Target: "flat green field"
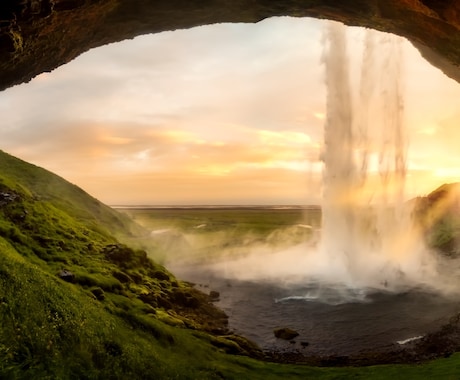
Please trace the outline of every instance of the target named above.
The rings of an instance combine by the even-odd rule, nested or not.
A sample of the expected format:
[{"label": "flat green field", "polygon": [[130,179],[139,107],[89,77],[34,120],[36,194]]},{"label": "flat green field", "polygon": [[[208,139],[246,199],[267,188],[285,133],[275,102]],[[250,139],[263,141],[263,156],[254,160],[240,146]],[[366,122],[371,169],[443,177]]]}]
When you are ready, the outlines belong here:
[{"label": "flat green field", "polygon": [[257,246],[263,246],[269,249],[275,249],[294,245],[311,240],[320,225],[321,213],[320,208],[285,207],[281,208],[265,207],[248,207],[216,208],[202,207],[174,208],[138,208],[119,209],[152,233],[137,243],[151,252],[154,258],[164,262],[181,259],[205,260],[216,259],[223,255],[238,255],[243,250]]},{"label": "flat green field", "polygon": [[186,232],[192,230],[210,231],[235,230],[250,232],[263,236],[277,229],[302,224],[310,224],[319,227],[320,219],[320,208],[314,208],[289,207],[283,208],[260,207],[210,208],[191,207],[185,208],[177,207],[165,208],[136,208],[118,208],[142,225],[150,229],[176,228]]}]

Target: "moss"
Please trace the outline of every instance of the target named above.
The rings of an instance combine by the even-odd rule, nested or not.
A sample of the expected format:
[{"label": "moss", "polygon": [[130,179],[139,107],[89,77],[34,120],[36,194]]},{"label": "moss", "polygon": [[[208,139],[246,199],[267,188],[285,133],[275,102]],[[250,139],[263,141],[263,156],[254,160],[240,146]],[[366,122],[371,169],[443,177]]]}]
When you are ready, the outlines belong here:
[{"label": "moss", "polygon": [[19,53],[23,50],[23,46],[24,42],[23,43],[23,38],[19,30],[17,30],[11,29],[9,33],[12,41],[13,47],[15,53]]},{"label": "moss", "polygon": [[124,289],[120,281],[110,276],[99,273],[87,273],[82,270],[74,271],[75,275],[75,281],[76,283],[86,287],[98,287],[106,291],[111,292],[115,292]]},{"label": "moss", "polygon": [[169,313],[165,311],[161,310],[157,310],[156,313],[156,318],[162,322],[175,327],[184,327],[186,326],[183,320],[173,315],[170,311]]}]

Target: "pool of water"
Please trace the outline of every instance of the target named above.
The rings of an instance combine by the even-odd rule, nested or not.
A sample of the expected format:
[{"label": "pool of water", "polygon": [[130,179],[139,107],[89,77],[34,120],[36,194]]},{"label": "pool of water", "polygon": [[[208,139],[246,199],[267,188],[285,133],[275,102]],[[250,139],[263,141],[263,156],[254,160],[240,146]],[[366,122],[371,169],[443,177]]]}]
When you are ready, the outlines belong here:
[{"label": "pool of water", "polygon": [[[220,292],[220,300],[215,303],[229,315],[229,329],[254,341],[264,350],[288,352],[300,351],[307,355],[351,355],[369,351],[376,352],[386,350],[413,338],[417,338],[437,329],[448,321],[453,314],[460,312],[460,301],[455,297],[441,295],[420,287],[403,289],[396,292],[366,288],[356,289],[339,284],[311,282],[286,286],[281,283],[262,281],[247,281],[223,278],[208,268],[204,269],[178,267],[172,269],[180,278],[194,282],[198,288],[206,292],[213,290]],[[278,327],[288,327],[297,331],[300,335],[292,341],[286,341],[275,337],[273,330]]]}]

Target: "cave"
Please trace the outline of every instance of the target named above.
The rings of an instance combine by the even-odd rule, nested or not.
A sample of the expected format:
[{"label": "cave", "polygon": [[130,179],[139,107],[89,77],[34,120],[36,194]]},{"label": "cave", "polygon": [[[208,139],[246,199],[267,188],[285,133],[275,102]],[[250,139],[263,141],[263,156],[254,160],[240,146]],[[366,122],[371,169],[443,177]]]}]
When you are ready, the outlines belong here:
[{"label": "cave", "polygon": [[[460,83],[460,6],[456,1],[379,0],[367,1],[361,0],[336,2],[329,0],[314,0],[277,2],[271,1],[228,1],[216,0],[172,1],[160,4],[142,0],[6,0],[0,6],[0,89],[4,89],[30,80],[41,73],[50,71],[72,60],[86,51],[110,43],[133,38],[139,35],[225,22],[243,23],[254,23],[274,16],[308,17],[337,20],[349,25],[366,27],[397,34],[408,38],[427,60],[450,77]],[[417,302],[426,306],[426,302]],[[300,345],[309,345],[306,341]]]},{"label": "cave", "polygon": [[28,81],[42,72],[48,72],[59,66],[68,62],[87,50],[106,44],[132,38],[138,35],[187,28],[200,25],[228,22],[239,23],[253,23],[273,16],[313,17],[340,21],[348,25],[367,27],[404,36],[420,50],[424,57],[453,79],[460,81],[460,4],[453,0],[438,1],[424,0],[357,0],[335,1],[327,0],[251,1],[197,0],[191,1],[175,0],[161,3],[143,0],[6,0],[0,6],[0,90]]}]

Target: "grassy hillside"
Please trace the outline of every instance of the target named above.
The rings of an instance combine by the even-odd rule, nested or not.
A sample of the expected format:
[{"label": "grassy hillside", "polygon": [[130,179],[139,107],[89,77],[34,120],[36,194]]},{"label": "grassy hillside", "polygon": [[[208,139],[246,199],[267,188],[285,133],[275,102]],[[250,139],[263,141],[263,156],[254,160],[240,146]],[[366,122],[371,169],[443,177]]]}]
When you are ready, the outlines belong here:
[{"label": "grassy hillside", "polygon": [[[188,365],[178,369],[176,364],[197,357],[184,353],[197,351],[197,355],[208,355],[218,350],[211,343],[213,338],[223,348],[237,346],[230,340],[214,338],[198,331],[212,331],[225,332],[226,316],[210,304],[206,295],[177,280],[166,269],[150,260],[144,251],[131,249],[117,242],[110,232],[121,233],[126,229],[131,232],[137,228],[129,219],[97,201],[78,188],[47,171],[0,152],[0,316],[2,328],[0,335],[0,378],[8,377],[91,378],[125,378],[129,374],[145,378],[172,377],[178,371],[189,372]],[[174,346],[181,347],[177,354]]]},{"label": "grassy hillside", "polygon": [[209,302],[208,296],[181,282],[164,268],[150,260],[144,251],[130,248],[119,243],[113,234],[122,234],[126,228],[132,232],[138,228],[131,222],[77,188],[51,173],[0,152],[0,379],[166,379],[317,379],[456,378],[460,368],[460,358],[457,354],[450,358],[415,366],[379,366],[363,368],[316,368],[268,363],[241,355],[250,353],[253,357],[261,354],[249,342],[226,331],[226,317]]},{"label": "grassy hillside", "polygon": [[454,258],[460,256],[460,183],[452,183],[450,184],[444,184],[426,196],[417,198],[415,202],[417,218],[421,224],[422,229],[426,231],[425,236],[428,245],[436,250],[441,254],[448,257]]},{"label": "grassy hillside", "polygon": [[0,183],[9,188],[21,192],[35,200],[52,205],[57,209],[64,211],[70,217],[85,224],[89,228],[95,228],[106,235],[115,234],[139,234],[143,231],[128,218],[100,202],[85,192],[80,188],[64,180],[58,176],[44,169],[25,162],[4,152],[0,151]]}]

